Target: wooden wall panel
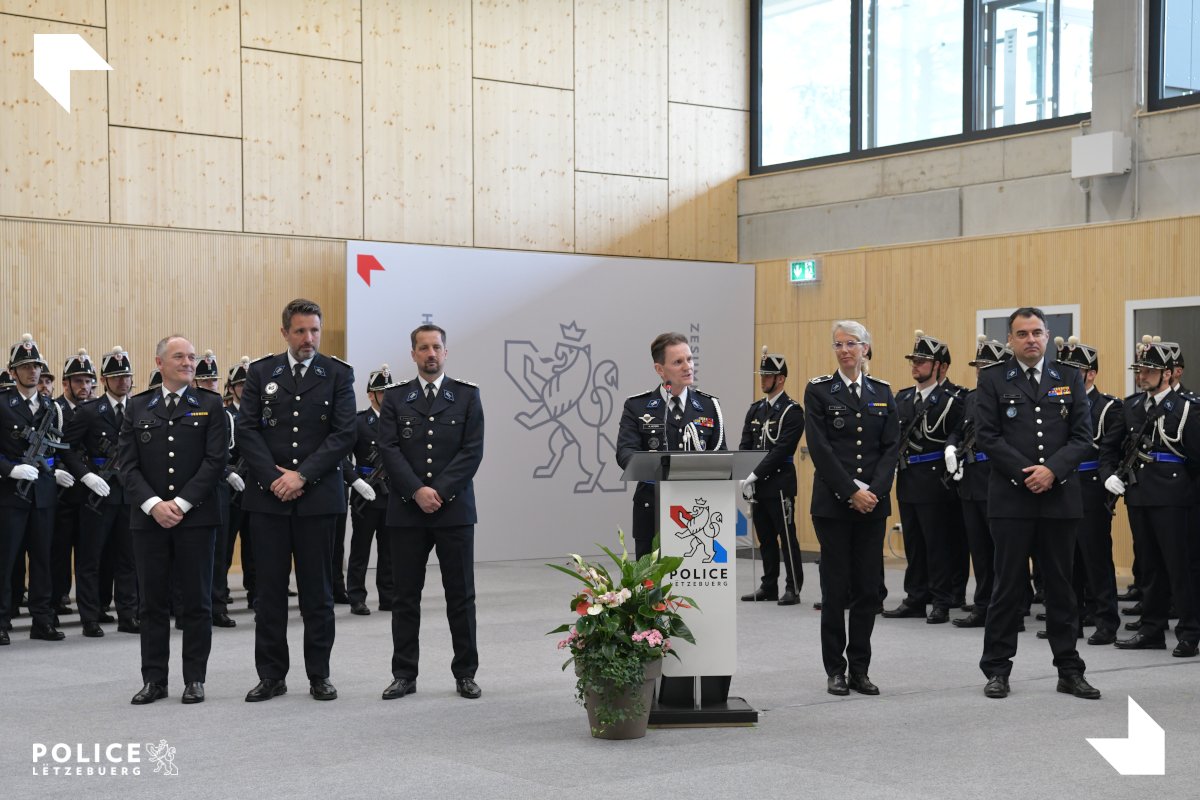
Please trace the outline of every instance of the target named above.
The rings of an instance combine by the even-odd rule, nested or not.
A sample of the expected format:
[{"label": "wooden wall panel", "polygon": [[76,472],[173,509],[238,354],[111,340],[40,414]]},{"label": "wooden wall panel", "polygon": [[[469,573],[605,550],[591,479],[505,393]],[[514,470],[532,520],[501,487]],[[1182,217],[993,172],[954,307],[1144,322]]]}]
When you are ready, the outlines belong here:
[{"label": "wooden wall panel", "polygon": [[749,110],[749,4],[741,0],[670,0],[669,11],[670,37],[670,101],[744,110]]},{"label": "wooden wall panel", "polygon": [[667,180],[577,172],[575,176],[575,252],[614,255],[665,258],[668,252],[667,209]]},{"label": "wooden wall panel", "polygon": [[475,80],[474,91],[475,246],[533,250],[572,251],[574,247],[574,181],[572,92],[500,82]]},{"label": "wooden wall panel", "polygon": [[579,0],[576,6],[575,106],[576,122],[576,163],[579,170],[661,178],[667,177],[667,25],[666,0],[635,0],[615,5],[607,0]]},{"label": "wooden wall panel", "polygon": [[[7,13],[47,20],[66,22],[102,27],[106,26],[105,15],[105,0],[0,0],[0,13]],[[53,32],[45,30],[38,30],[42,33]]]},{"label": "wooden wall panel", "polygon": [[33,37],[35,33],[80,34],[103,58],[106,54],[104,29],[0,15],[0,114],[4,116],[0,137],[0,174],[4,188],[0,193],[0,215],[7,215],[83,221],[107,221],[109,217],[108,186],[107,95],[106,73],[102,71],[74,72],[71,87],[71,113],[66,112],[33,78]]},{"label": "wooden wall panel", "polygon": [[573,87],[574,0],[473,0],[474,77],[479,78],[568,89]]},{"label": "wooden wall panel", "polygon": [[242,45],[248,47],[353,61],[361,60],[362,29],[360,0],[240,0]]},{"label": "wooden wall panel", "polygon": [[671,258],[722,261],[737,261],[737,179],[746,173],[748,161],[748,116],[745,112],[672,103],[669,107],[670,130],[669,249]]},{"label": "wooden wall panel", "polygon": [[111,118],[111,124],[224,136],[241,136],[241,117],[239,22],[237,5],[221,0],[190,0],[186,2],[163,2],[159,0],[117,0],[111,3],[109,21]]},{"label": "wooden wall panel", "polygon": [[363,230],[363,186],[361,64],[253,50],[243,50],[244,132],[243,150],[245,231],[361,239]]},{"label": "wooden wall panel", "polygon": [[365,236],[372,239],[465,246],[473,244],[471,22],[470,0],[367,0],[364,6],[364,42],[363,75],[364,92]]},{"label": "wooden wall panel", "polygon": [[[857,254],[839,254],[834,262],[833,257],[825,258],[822,264],[823,272],[820,285],[792,285],[789,281],[788,261],[763,262],[756,265],[756,316],[760,319],[768,319],[774,322],[849,319],[861,319],[867,312],[866,294],[869,290],[864,281],[864,258]],[[840,309],[840,316],[834,313],[834,309]]]},{"label": "wooden wall panel", "polygon": [[242,220],[241,147],[239,139],[112,127],[110,133],[112,219],[114,223],[234,231],[241,230]]}]

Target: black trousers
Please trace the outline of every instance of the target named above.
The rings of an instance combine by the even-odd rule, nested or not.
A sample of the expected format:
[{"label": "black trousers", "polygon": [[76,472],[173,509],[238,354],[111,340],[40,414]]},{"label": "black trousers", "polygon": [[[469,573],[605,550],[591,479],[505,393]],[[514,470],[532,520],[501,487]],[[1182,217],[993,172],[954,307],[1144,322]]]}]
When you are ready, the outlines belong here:
[{"label": "black trousers", "polygon": [[205,682],[212,637],[212,583],[216,527],[177,527],[168,529],[156,528],[133,530],[131,535],[141,593],[140,616],[141,670],[143,682],[167,685],[171,629],[169,609],[173,590],[177,595],[176,617],[182,628],[182,674],[184,683]]},{"label": "black trousers", "polygon": [[344,513],[337,515],[334,533],[331,568],[331,576],[334,594],[346,594],[345,559],[345,538],[348,515]]},{"label": "black trousers", "polygon": [[288,592],[293,558],[298,586],[300,611],[304,626],[303,649],[306,673],[309,680],[329,678],[330,672],[330,655],[335,636],[335,621],[331,578],[333,537],[337,514],[310,516],[250,513],[254,533],[252,541],[257,574],[258,592],[256,604],[255,662],[260,679],[285,679],[290,665],[287,638],[288,610]]},{"label": "black trousers", "polygon": [[1115,571],[1112,555],[1112,518],[1104,504],[1106,492],[1098,481],[1093,482],[1086,477],[1087,473],[1080,473],[1084,476],[1081,491],[1084,514],[1078,537],[1079,548],[1092,613],[1096,620],[1097,632],[1116,632],[1120,626]]},{"label": "black trousers", "polygon": [[101,564],[106,550],[111,548],[116,607],[120,620],[133,620],[137,617],[138,601],[137,575],[132,550],[129,527],[130,507],[124,504],[107,504],[99,506],[99,514],[85,506],[81,509],[77,547],[76,576],[76,593],[81,622],[97,622],[103,606]]},{"label": "black trousers", "polygon": [[991,518],[990,525],[995,545],[995,580],[985,626],[984,647],[980,667],[985,676],[1010,676],[1018,642],[1018,630],[1027,604],[1030,555],[1035,555],[1043,573],[1046,615],[1046,628],[1055,666],[1060,675],[1083,674],[1086,667],[1076,648],[1078,614],[1076,595],[1071,583],[1078,520],[1034,518]]},{"label": "black trousers", "polygon": [[388,527],[396,590],[392,616],[393,659],[392,672],[394,678],[416,679],[418,673],[419,651],[420,604],[430,550],[437,552],[446,602],[446,611],[454,653],[450,668],[455,678],[473,678],[478,667],[475,596],[473,565],[473,525],[446,527]]},{"label": "black trousers", "polygon": [[73,581],[73,554],[78,558],[78,532],[81,504],[60,501],[56,507],[54,531],[51,551],[52,599],[55,606],[63,598],[69,596]]},{"label": "black trousers", "polygon": [[25,507],[0,507],[0,626],[6,626],[11,620],[16,608],[13,602],[13,571],[24,542],[29,558],[29,610],[35,624],[49,627],[53,622],[52,585],[50,559],[55,508],[36,509],[32,505]]},{"label": "black trousers", "polygon": [[1200,642],[1200,626],[1197,621],[1191,578],[1188,507],[1152,506],[1127,506],[1131,528],[1140,539],[1141,545],[1138,555],[1142,565],[1138,586],[1143,590],[1143,608],[1141,634],[1151,639],[1164,639],[1168,623],[1169,608],[1173,602],[1179,616],[1175,630],[1179,642]]},{"label": "black trousers", "polygon": [[948,609],[955,604],[954,583],[956,564],[962,544],[960,540],[962,527],[961,514],[956,503],[918,503],[900,502],[899,506],[907,565],[904,579],[905,605],[922,608],[931,603],[934,608]]},{"label": "black trousers", "polygon": [[781,548],[784,555],[783,559],[786,572],[786,589],[799,592],[803,585],[803,573],[800,549],[798,545],[794,511],[795,496],[785,495],[781,490],[774,490],[756,496],[752,516],[762,558],[763,573],[760,587],[771,594],[777,593],[780,574]]},{"label": "black trousers", "polygon": [[215,530],[214,551],[211,587],[211,614],[227,613],[228,609],[225,599],[228,595],[228,576],[229,563],[228,558],[231,520],[231,503],[232,489],[222,478],[217,485],[217,499],[219,506],[221,523]]},{"label": "black trousers", "polygon": [[27,536],[22,536],[15,556],[12,562],[10,588],[11,596],[11,607],[15,610],[19,609],[20,603],[27,590],[26,575],[27,545]]},{"label": "black trousers", "polygon": [[992,596],[994,580],[994,555],[995,547],[987,517],[987,501],[962,500],[961,503],[964,525],[976,582],[973,598],[976,613],[986,614]]},{"label": "black trousers", "polygon": [[230,505],[230,532],[227,544],[227,563],[231,566],[236,543],[240,540],[240,561],[242,573],[242,584],[247,593],[247,602],[253,606],[257,596],[257,588],[256,573],[251,531],[251,514],[243,511],[239,502],[235,501]]},{"label": "black trousers", "polygon": [[394,589],[392,577],[392,562],[390,548],[390,540],[385,531],[386,506],[377,508],[369,506],[362,513],[356,512],[351,513],[352,533],[346,583],[347,591],[351,602],[367,602],[366,577],[373,539],[377,544],[376,588],[380,603],[385,607],[394,603]]},{"label": "black trousers", "polygon": [[[813,516],[813,525],[822,549],[819,570],[822,590],[821,633],[822,660],[827,675],[845,674],[848,665],[850,674],[867,674],[871,659],[871,640],[879,599],[879,576],[882,565],[882,547],[887,519],[842,520]],[[846,614],[849,609],[848,636]]]}]

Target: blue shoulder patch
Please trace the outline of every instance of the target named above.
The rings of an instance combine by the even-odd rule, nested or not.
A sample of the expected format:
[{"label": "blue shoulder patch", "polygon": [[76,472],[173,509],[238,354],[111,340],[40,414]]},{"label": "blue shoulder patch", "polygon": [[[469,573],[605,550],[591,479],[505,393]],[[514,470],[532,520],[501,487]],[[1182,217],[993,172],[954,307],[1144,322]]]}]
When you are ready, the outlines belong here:
[{"label": "blue shoulder patch", "polygon": [[326,377],[326,372],[323,367],[319,366],[314,366],[313,370],[318,376],[322,377]]},{"label": "blue shoulder patch", "polygon": [[1012,367],[1006,374],[1006,381],[1011,381],[1019,372],[1018,368]]},{"label": "blue shoulder patch", "polygon": [[196,406],[198,407],[200,404],[198,400],[191,394],[186,395],[189,405]]},{"label": "blue shoulder patch", "polygon": [[1053,378],[1057,380],[1061,380],[1061,376],[1057,370],[1055,369],[1053,365],[1048,365],[1047,370],[1048,374]]},{"label": "blue shoulder patch", "polygon": [[284,369],[283,365],[278,365],[272,373],[272,377],[278,376],[283,373]]},{"label": "blue shoulder patch", "polygon": [[696,397],[691,397],[691,403],[694,409],[698,411],[703,411],[703,406]]},{"label": "blue shoulder patch", "polygon": [[662,402],[660,398],[653,398],[646,404],[646,408],[657,408]]},{"label": "blue shoulder patch", "polygon": [[450,402],[455,402],[455,395],[448,389],[444,389],[443,394],[444,398]]},{"label": "blue shoulder patch", "polygon": [[836,394],[843,388],[845,384],[841,381],[834,381],[830,387],[830,394]]},{"label": "blue shoulder patch", "polygon": [[414,400],[419,396],[419,392],[415,391],[411,391],[405,398],[405,403],[410,403]]},{"label": "blue shoulder patch", "polygon": [[148,405],[148,409],[153,409],[158,405],[162,398],[161,392],[156,397],[152,398]]}]

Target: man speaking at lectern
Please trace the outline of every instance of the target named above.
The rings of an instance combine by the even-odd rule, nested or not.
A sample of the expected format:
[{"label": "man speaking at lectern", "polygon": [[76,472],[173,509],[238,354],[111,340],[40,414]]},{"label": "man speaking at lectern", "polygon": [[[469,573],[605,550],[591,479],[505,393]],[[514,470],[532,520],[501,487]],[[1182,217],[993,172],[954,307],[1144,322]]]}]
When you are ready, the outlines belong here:
[{"label": "man speaking at lectern", "polygon": [[[626,468],[634,453],[640,451],[670,452],[727,450],[721,408],[716,397],[692,388],[695,378],[693,355],[686,336],[680,333],[669,332],[658,335],[651,344],[651,357],[660,382],[654,389],[629,397],[625,402],[617,438],[617,460],[622,469]],[[633,532],[636,559],[651,552],[658,519],[653,482],[638,482],[633,498]]]}]

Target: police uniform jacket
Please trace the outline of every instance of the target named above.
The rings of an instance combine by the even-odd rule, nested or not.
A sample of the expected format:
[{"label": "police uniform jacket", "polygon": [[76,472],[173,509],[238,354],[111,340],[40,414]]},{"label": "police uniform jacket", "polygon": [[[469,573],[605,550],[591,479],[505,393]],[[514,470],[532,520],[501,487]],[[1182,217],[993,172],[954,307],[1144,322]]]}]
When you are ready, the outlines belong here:
[{"label": "police uniform jacket", "polygon": [[[389,477],[386,525],[401,527],[444,527],[473,525],[478,521],[472,481],[483,458],[484,420],[479,389],[474,384],[444,376],[440,389],[430,407],[418,379],[414,378],[387,388],[381,410],[376,441],[381,448],[385,467]],[[412,497],[423,486],[434,488],[444,504],[432,514],[424,513]]]},{"label": "police uniform jacket", "polygon": [[1111,448],[1119,451],[1125,437],[1124,418],[1124,405],[1121,399],[1101,392],[1094,387],[1087,395],[1091,416],[1093,448],[1080,466],[1081,489],[1085,502],[1098,502],[1106,498],[1106,491],[1102,485],[1106,476],[1101,474],[1100,465],[1101,453],[1104,448]]},{"label": "police uniform jacket", "polygon": [[944,453],[950,437],[963,420],[965,408],[960,388],[948,381],[934,387],[924,402],[920,416],[915,413],[915,404],[918,393],[916,386],[909,386],[899,391],[895,398],[901,434],[908,437],[901,441],[897,477],[897,500],[909,503],[944,503],[955,499],[955,488],[944,486],[941,480],[945,474]]},{"label": "police uniform jacket", "polygon": [[[236,431],[241,455],[247,464],[246,488],[242,498],[243,510],[255,513],[313,515],[340,514],[346,511],[345,489],[340,477],[341,462],[351,450],[355,437],[354,418],[356,407],[352,366],[317,352],[297,386],[286,352],[252,362],[248,369]],[[272,494],[269,486],[281,475],[275,465],[300,472],[307,479],[301,497],[285,504]]]},{"label": "police uniform jacket", "polygon": [[963,473],[961,480],[956,482],[959,499],[975,502],[986,502],[991,468],[986,452],[979,448],[977,440],[970,451],[964,451],[963,446],[974,427],[974,419],[978,398],[978,391],[969,390],[960,395],[963,412],[957,428],[951,432],[946,441],[946,446],[953,446],[957,448],[956,454]]},{"label": "police uniform jacket", "polygon": [[142,504],[156,496],[163,500],[181,498],[194,506],[184,514],[181,526],[215,527],[222,523],[216,491],[227,464],[230,432],[220,395],[205,389],[187,387],[181,391],[173,411],[168,411],[161,389],[156,388],[139,393],[127,401],[120,438],[121,475],[131,507],[130,526],[133,530],[159,528],[158,523],[141,509]]},{"label": "police uniform jacket", "polygon": [[764,398],[752,404],[746,415],[739,445],[739,450],[753,450],[760,449],[768,451],[753,472],[757,478],[756,492],[781,491],[785,496],[794,497],[797,491],[797,485],[794,455],[804,431],[804,408],[784,391],[780,393],[773,405]]},{"label": "police uniform jacket", "polygon": [[[975,421],[979,448],[986,452],[991,464],[988,499],[988,518],[1051,518],[1078,519],[1083,517],[1077,468],[1092,450],[1091,419],[1081,373],[1076,368],[1056,362],[1047,357],[1042,361],[1039,388],[1034,392],[1020,362],[1013,357],[980,370]],[[1054,473],[1054,486],[1048,491],[1037,495],[1026,488],[1024,468],[1042,464]]]},{"label": "police uniform jacket", "polygon": [[[25,398],[14,387],[5,387],[0,390],[0,472],[7,478],[13,467],[25,463],[23,456],[28,444],[23,435],[27,429],[41,424],[45,414],[54,414],[57,418],[51,424],[61,432],[62,420],[58,407],[53,401],[38,394],[38,413],[32,413]],[[54,507],[57,499],[57,487],[52,473],[40,468],[39,475],[27,497],[33,501],[33,507],[41,509]],[[0,482],[0,506],[8,507],[29,508],[31,503],[18,495],[20,482],[7,479]],[[56,453],[65,452],[60,450],[49,450],[46,455],[48,460],[58,466]]]},{"label": "police uniform jacket", "polygon": [[352,453],[353,461],[347,460],[343,467],[344,482],[349,488],[358,478],[370,482],[377,468],[383,471],[383,479],[374,485],[376,499],[370,502],[368,507],[375,509],[386,509],[388,502],[388,483],[386,466],[372,466],[376,462],[382,463],[378,454],[379,418],[373,407],[357,413],[356,419],[356,439]]},{"label": "police uniform jacket", "polygon": [[[71,449],[62,453],[63,462],[78,482],[86,473],[98,473],[109,466],[109,459],[117,457],[120,428],[116,420],[114,409],[105,393],[98,398],[90,399],[77,406],[64,431],[63,439]],[[122,505],[127,503],[122,487],[122,480],[119,473],[114,473],[107,480],[111,490],[109,495],[99,501],[104,505]],[[123,417],[128,417],[129,395],[124,402]],[[94,494],[84,486],[86,500]]]},{"label": "police uniform jacket", "polygon": [[[1142,439],[1138,448],[1142,454],[1135,467],[1136,484],[1125,475],[1118,475],[1126,484],[1125,503],[1130,506],[1190,506],[1196,503],[1193,478],[1200,465],[1200,406],[1173,390],[1166,394],[1152,413],[1148,440]],[[1100,472],[1102,481],[1117,471],[1127,440],[1141,432],[1148,415],[1145,393],[1137,393],[1124,402],[1121,436],[1102,442]]]},{"label": "police uniform jacket", "polygon": [[[861,376],[859,397],[856,401],[839,373],[813,378],[805,388],[804,403],[806,414],[805,434],[815,469],[810,511],[813,516],[852,521],[886,518],[891,512],[890,493],[897,464],[900,432],[894,397],[887,382],[865,374]],[[849,500],[859,488],[854,480],[862,481],[878,499],[875,509],[866,515],[850,508]]]},{"label": "police uniform jacket", "polygon": [[[91,494],[90,490],[81,483],[77,481],[75,485],[67,489],[59,487],[58,494],[59,502],[75,505],[83,504]],[[72,406],[64,396],[60,396],[54,400],[61,410],[63,421],[63,429],[65,434],[65,429],[73,417],[79,405]],[[61,461],[58,468],[71,472],[65,455],[60,455]]]}]

